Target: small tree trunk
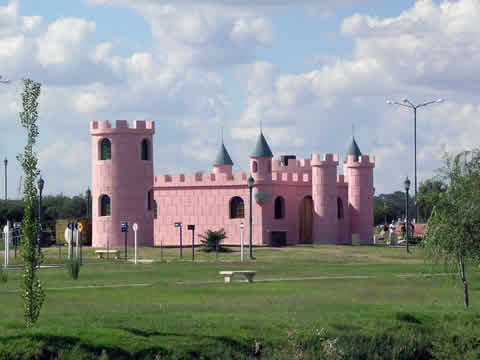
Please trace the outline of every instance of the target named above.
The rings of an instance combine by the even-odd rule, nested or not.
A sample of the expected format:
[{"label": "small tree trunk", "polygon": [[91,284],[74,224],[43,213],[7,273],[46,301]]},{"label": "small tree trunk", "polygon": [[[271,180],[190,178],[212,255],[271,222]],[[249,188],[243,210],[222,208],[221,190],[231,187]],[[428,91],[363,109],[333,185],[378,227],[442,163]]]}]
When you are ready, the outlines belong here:
[{"label": "small tree trunk", "polygon": [[464,289],[464,303],[465,309],[468,309],[469,305],[468,282],[467,284],[467,282],[465,274],[465,267],[464,258],[462,257],[460,257],[460,271],[461,279],[463,283]]}]

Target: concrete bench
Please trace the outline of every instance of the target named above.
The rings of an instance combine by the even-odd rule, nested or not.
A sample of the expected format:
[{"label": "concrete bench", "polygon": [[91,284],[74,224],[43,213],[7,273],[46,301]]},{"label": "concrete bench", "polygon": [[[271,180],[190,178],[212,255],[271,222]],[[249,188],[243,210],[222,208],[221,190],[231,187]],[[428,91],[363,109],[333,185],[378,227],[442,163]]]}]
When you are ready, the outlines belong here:
[{"label": "concrete bench", "polygon": [[109,250],[96,250],[95,252],[98,258],[100,259],[104,258],[105,253],[106,254],[110,254],[114,255],[115,258],[118,259],[120,258],[120,251],[116,249],[111,249]]},{"label": "concrete bench", "polygon": [[235,274],[243,274],[249,283],[252,283],[255,275],[256,275],[256,271],[252,271],[249,270],[245,271],[220,271],[220,275],[224,276],[225,283],[231,283],[232,279],[233,278]]}]

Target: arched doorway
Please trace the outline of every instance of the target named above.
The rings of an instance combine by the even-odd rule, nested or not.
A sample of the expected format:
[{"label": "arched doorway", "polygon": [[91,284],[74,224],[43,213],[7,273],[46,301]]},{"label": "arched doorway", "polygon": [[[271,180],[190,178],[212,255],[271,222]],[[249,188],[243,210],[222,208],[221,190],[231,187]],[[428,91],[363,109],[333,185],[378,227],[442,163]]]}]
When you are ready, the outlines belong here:
[{"label": "arched doorway", "polygon": [[313,200],[311,196],[306,196],[300,201],[299,208],[299,244],[312,244],[312,224],[313,220],[312,216],[313,212]]}]

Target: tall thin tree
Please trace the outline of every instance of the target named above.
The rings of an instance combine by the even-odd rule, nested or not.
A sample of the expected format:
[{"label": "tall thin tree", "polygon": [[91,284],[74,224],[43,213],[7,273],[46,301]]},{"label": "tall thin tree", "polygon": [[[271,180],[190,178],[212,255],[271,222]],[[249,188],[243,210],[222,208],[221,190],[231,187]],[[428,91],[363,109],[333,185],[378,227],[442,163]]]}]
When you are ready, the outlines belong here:
[{"label": "tall thin tree", "polygon": [[35,212],[37,197],[37,189],[35,185],[35,181],[39,174],[37,166],[38,160],[34,147],[39,134],[37,123],[38,115],[38,100],[40,93],[41,84],[30,79],[23,79],[23,85],[22,100],[23,110],[20,114],[20,122],[26,132],[27,138],[27,142],[23,153],[16,156],[24,172],[24,214],[22,222],[22,239],[21,252],[24,262],[23,290],[22,294],[24,305],[24,316],[27,327],[32,327],[36,322],[39,316],[45,297],[40,281],[37,277],[37,270],[43,259],[38,243],[39,226]]}]

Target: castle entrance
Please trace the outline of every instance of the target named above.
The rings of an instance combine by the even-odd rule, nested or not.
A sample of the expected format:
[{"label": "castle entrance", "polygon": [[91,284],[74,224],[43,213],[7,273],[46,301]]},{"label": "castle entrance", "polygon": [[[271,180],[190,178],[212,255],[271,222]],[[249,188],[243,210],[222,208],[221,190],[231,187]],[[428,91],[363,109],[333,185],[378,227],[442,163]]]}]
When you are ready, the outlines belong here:
[{"label": "castle entrance", "polygon": [[313,210],[313,200],[311,196],[306,196],[300,201],[299,208],[299,244],[312,244],[312,228],[313,216],[312,218]]}]

